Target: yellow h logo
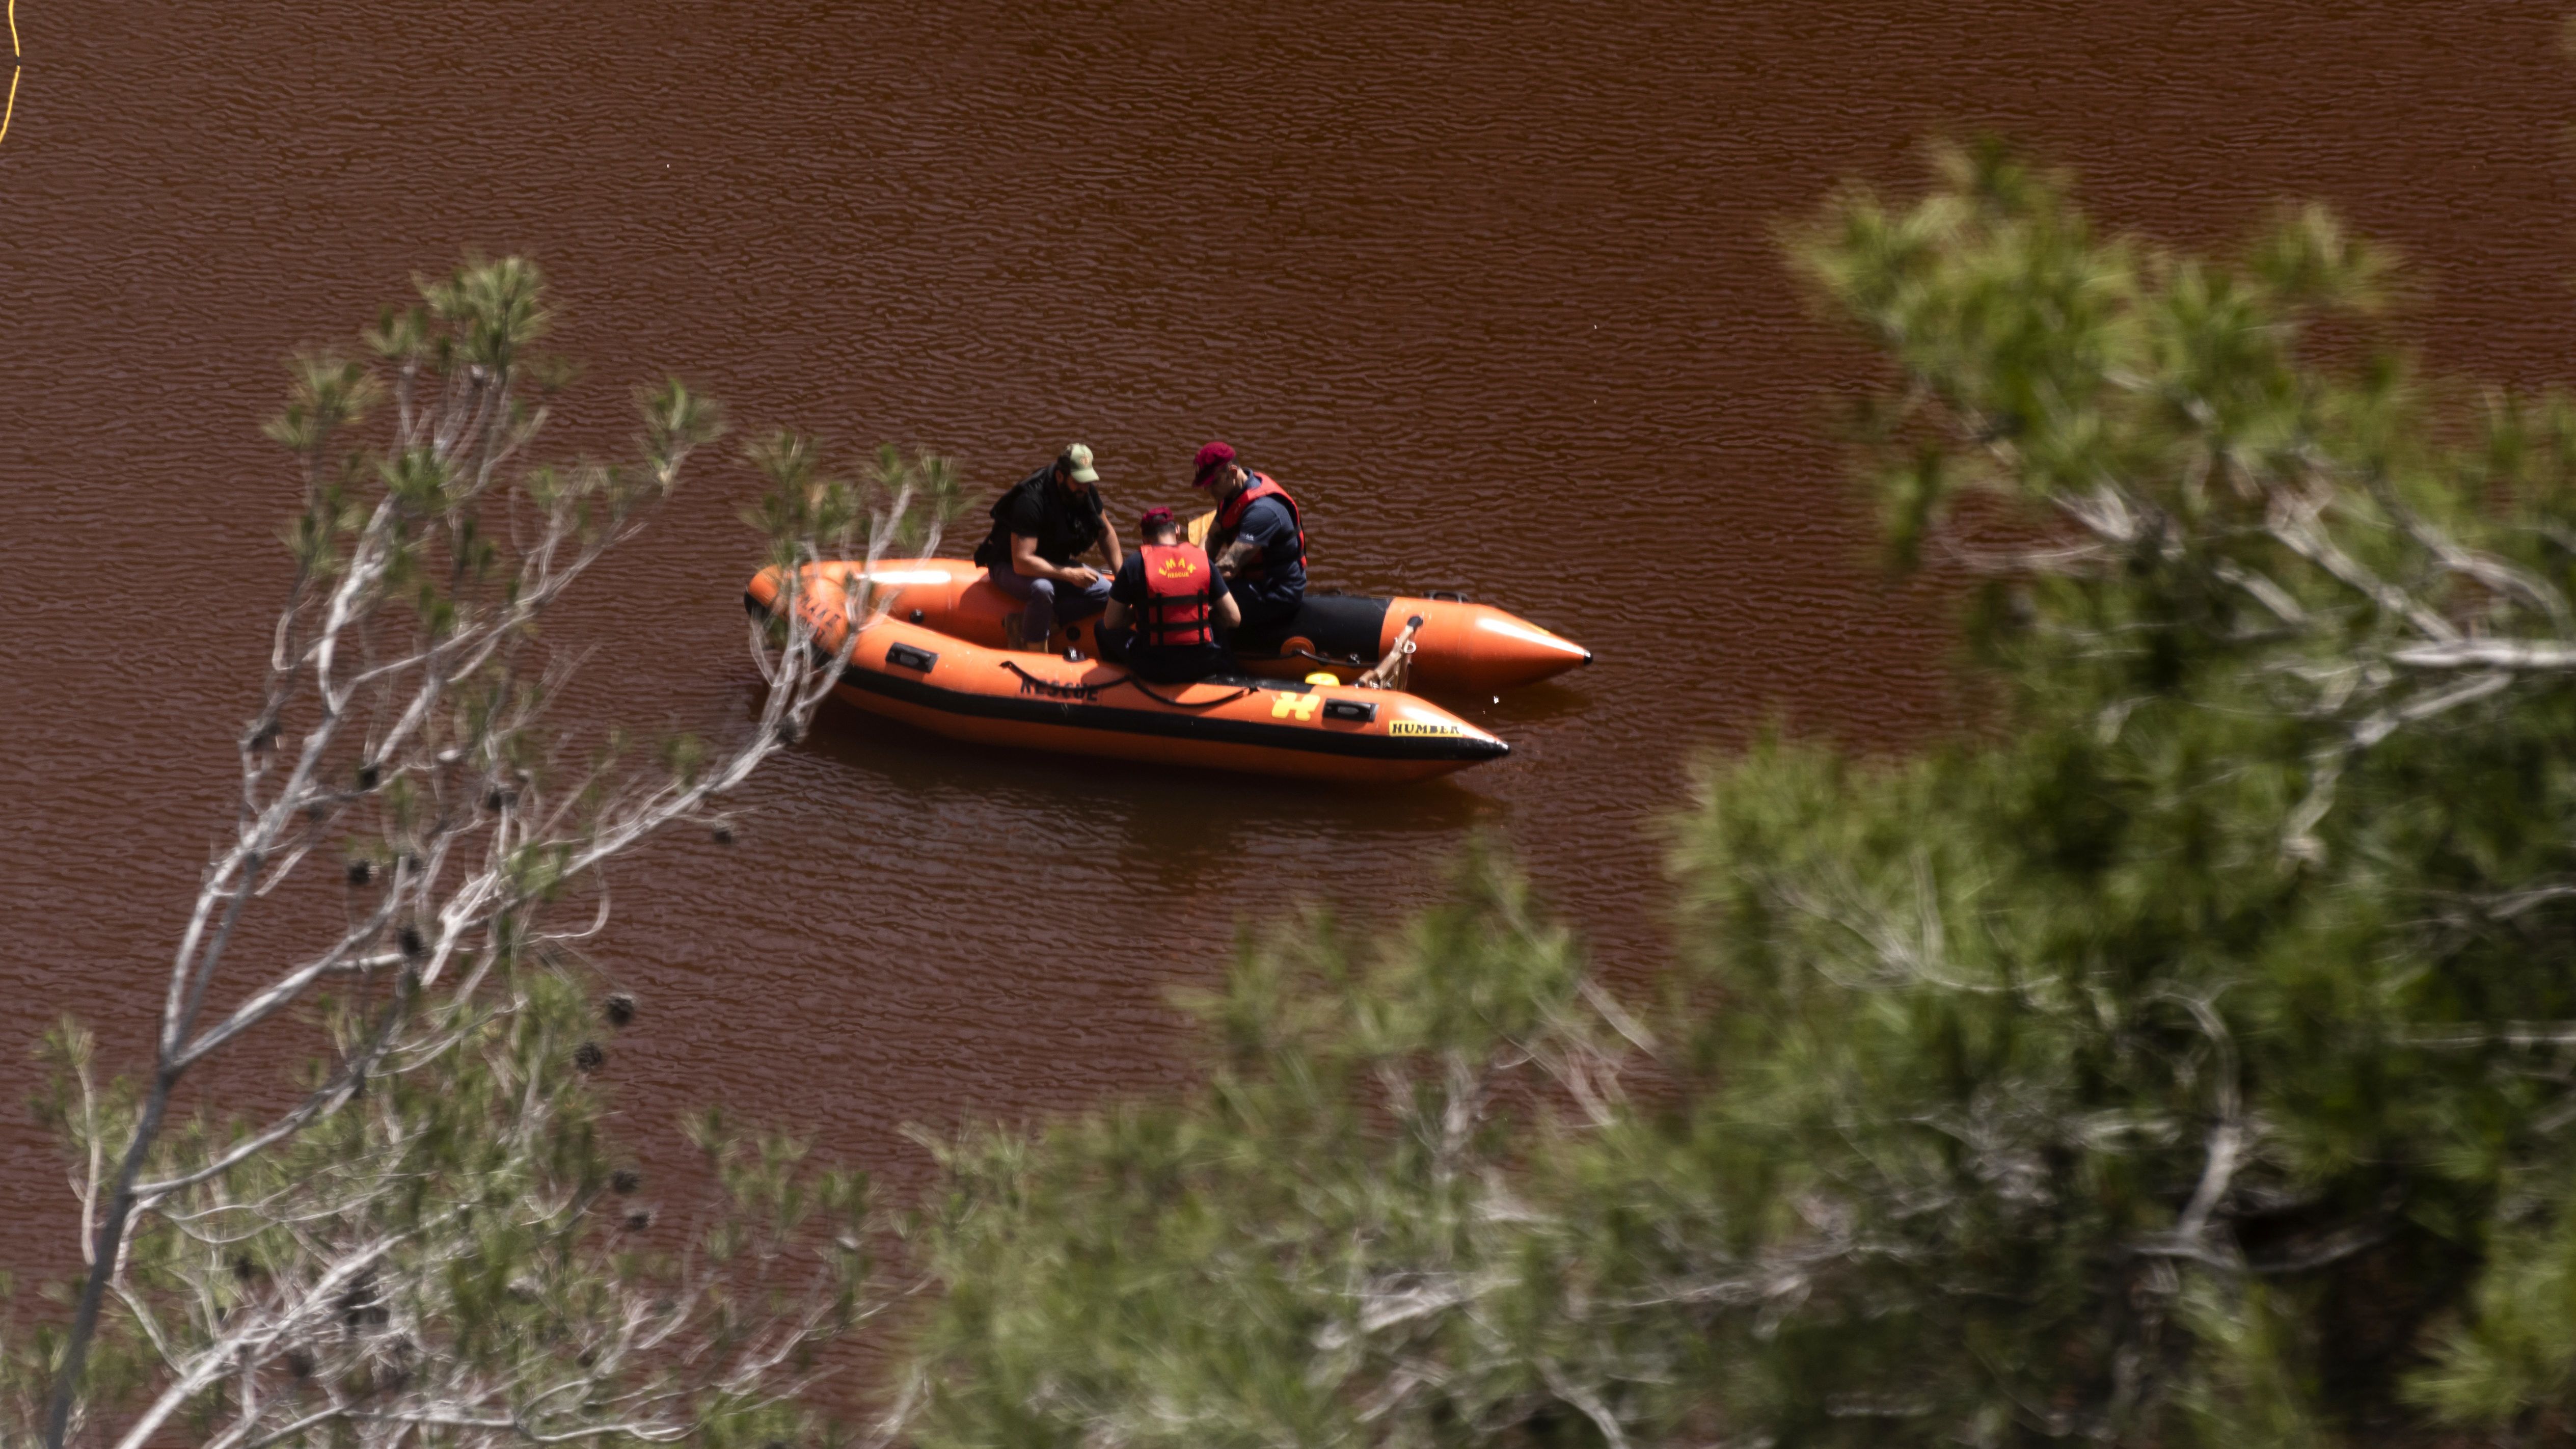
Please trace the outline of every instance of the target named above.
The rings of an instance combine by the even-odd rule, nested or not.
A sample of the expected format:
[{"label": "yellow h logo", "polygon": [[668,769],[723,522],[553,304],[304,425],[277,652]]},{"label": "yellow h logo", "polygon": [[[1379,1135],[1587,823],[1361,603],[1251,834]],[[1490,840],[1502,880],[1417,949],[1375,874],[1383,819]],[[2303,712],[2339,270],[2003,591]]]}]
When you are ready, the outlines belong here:
[{"label": "yellow h logo", "polygon": [[1311,721],[1321,697],[1311,694],[1304,695],[1281,693],[1274,699],[1273,718],[1285,718],[1292,715],[1301,722]]}]

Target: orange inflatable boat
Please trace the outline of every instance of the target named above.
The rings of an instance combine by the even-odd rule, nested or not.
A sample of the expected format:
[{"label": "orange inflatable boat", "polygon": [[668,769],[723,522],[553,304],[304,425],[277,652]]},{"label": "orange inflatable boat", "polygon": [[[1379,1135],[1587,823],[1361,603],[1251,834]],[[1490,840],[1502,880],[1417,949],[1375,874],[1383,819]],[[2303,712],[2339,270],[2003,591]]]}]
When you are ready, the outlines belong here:
[{"label": "orange inflatable boat", "polygon": [[[1454,595],[1385,598],[1310,593],[1288,623],[1237,632],[1230,646],[1247,673],[1296,678],[1329,671],[1346,680],[1381,662],[1414,619],[1411,684],[1428,690],[1493,691],[1541,680],[1591,662],[1590,650],[1506,611]],[[960,559],[881,560],[866,573],[896,618],[995,649],[1005,646],[1004,622],[1022,613],[1024,605],[987,581],[984,567]],[[1090,650],[1087,624],[1058,628],[1046,651],[1060,655],[1068,646]],[[862,565],[837,562],[825,568],[845,571]]]},{"label": "orange inflatable boat", "polygon": [[[900,611],[864,624],[835,692],[857,707],[949,736],[979,743],[1336,781],[1405,782],[1445,774],[1508,754],[1504,741],[1409,693],[1236,676],[1177,686],[1147,684],[1117,665],[993,648],[914,622]],[[837,651],[847,634],[838,580],[849,565],[810,565],[798,607],[815,631],[816,646]],[[752,579],[744,603],[757,614],[769,615],[777,606],[782,576],[773,568]]]}]

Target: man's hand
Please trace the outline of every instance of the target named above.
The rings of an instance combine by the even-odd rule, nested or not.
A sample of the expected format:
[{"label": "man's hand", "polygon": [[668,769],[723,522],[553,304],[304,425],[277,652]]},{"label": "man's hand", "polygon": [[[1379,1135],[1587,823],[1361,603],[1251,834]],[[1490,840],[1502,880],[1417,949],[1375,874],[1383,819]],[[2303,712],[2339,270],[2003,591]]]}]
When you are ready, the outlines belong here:
[{"label": "man's hand", "polygon": [[1245,567],[1257,558],[1260,551],[1258,546],[1247,542],[1238,541],[1227,545],[1216,561],[1217,571],[1226,579],[1231,580],[1241,577]]},{"label": "man's hand", "polygon": [[1087,588],[1101,576],[1085,566],[1075,565],[1060,568],[1044,560],[1037,552],[1038,540],[1035,536],[1014,534],[1011,540],[1013,571],[1024,578],[1048,578],[1070,587]]}]

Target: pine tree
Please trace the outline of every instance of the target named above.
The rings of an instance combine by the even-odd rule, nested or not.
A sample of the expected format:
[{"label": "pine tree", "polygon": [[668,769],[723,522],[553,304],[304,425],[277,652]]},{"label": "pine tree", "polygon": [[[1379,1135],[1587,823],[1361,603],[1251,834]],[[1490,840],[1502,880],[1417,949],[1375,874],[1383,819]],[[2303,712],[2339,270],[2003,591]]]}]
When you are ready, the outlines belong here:
[{"label": "pine tree", "polygon": [[953,1184],[925,1239],[946,1296],[917,1343],[923,1444],[2196,1444],[2569,1442],[2576,1413],[2576,877],[2576,405],[2422,376],[2403,350],[2395,264],[2316,207],[2288,209],[2231,256],[2200,257],[2093,227],[2061,177],[1989,147],[1941,152],[1933,185],[1908,200],[1851,188],[1789,238],[1796,270],[1887,362],[1854,432],[1894,565],[1961,576],[1962,729],[1900,759],[1775,738],[1706,766],[1677,848],[1678,950],[1651,1008],[1613,1002],[1504,875],[1473,867],[1456,906],[1376,945],[1251,950],[1206,1015],[1213,1061],[1193,1094],[949,1147]]},{"label": "pine tree", "polygon": [[[545,462],[535,453],[570,366],[541,347],[554,319],[539,269],[514,257],[468,260],[365,329],[363,356],[324,348],[298,357],[270,437],[285,449],[298,508],[283,531],[291,566],[255,713],[237,738],[239,802],[176,939],[150,1068],[129,1088],[93,1084],[87,1035],[69,1025],[56,1037],[60,1079],[49,1111],[70,1152],[87,1268],[65,1324],[19,1340],[10,1359],[11,1442],[144,1444],[183,1415],[219,1445],[702,1437],[789,1421],[794,1364],[853,1321],[857,1247],[802,1233],[808,1218],[857,1211],[853,1185],[799,1168],[789,1145],[766,1142],[750,1161],[708,1140],[725,1197],[689,1261],[654,1267],[604,1237],[596,1110],[580,1079],[604,1060],[597,1044],[566,1043],[563,971],[609,917],[605,870],[652,834],[687,824],[730,839],[723,798],[804,731],[861,632],[825,650],[795,598],[807,565],[933,547],[958,499],[947,460],[886,449],[856,481],[829,472],[814,439],[775,431],[744,451],[764,491],[746,517],[790,582],[778,620],[749,626],[764,693],[751,721],[722,745],[673,737],[646,754],[620,733],[583,731],[552,716],[573,665],[542,633],[554,605],[643,523],[724,430],[716,404],[678,380],[639,390],[633,457]],[[337,1002],[294,1106],[262,1121],[171,1116],[181,1084],[211,1059],[265,1043],[328,992]],[[814,1256],[813,1277],[774,1293],[763,1277],[791,1250]],[[877,606],[855,567],[838,590],[854,624]]]}]

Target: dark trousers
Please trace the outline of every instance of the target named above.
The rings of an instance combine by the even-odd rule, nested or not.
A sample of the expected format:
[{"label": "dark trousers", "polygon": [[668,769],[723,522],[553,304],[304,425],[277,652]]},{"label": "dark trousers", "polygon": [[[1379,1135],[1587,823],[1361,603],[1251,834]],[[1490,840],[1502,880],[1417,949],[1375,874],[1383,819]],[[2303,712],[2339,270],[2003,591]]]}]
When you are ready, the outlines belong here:
[{"label": "dark trousers", "polygon": [[1043,651],[1057,622],[1076,623],[1104,610],[1109,599],[1111,580],[1106,576],[1097,577],[1091,586],[1079,590],[1056,584],[1053,580],[1021,576],[1007,565],[988,568],[988,575],[996,586],[1016,598],[1026,601],[1022,624],[1024,648]]},{"label": "dark trousers", "polygon": [[1242,614],[1241,628],[1256,628],[1289,620],[1297,613],[1302,601],[1302,594],[1282,600],[1260,598],[1249,592],[1246,581],[1236,580],[1229,583],[1229,590]]},{"label": "dark trousers", "polygon": [[1101,659],[1127,666],[1138,677],[1152,683],[1181,684],[1238,671],[1238,664],[1229,651],[1219,645],[1161,646],[1136,644],[1133,630],[1122,628],[1113,630],[1104,625],[1097,630]]}]

